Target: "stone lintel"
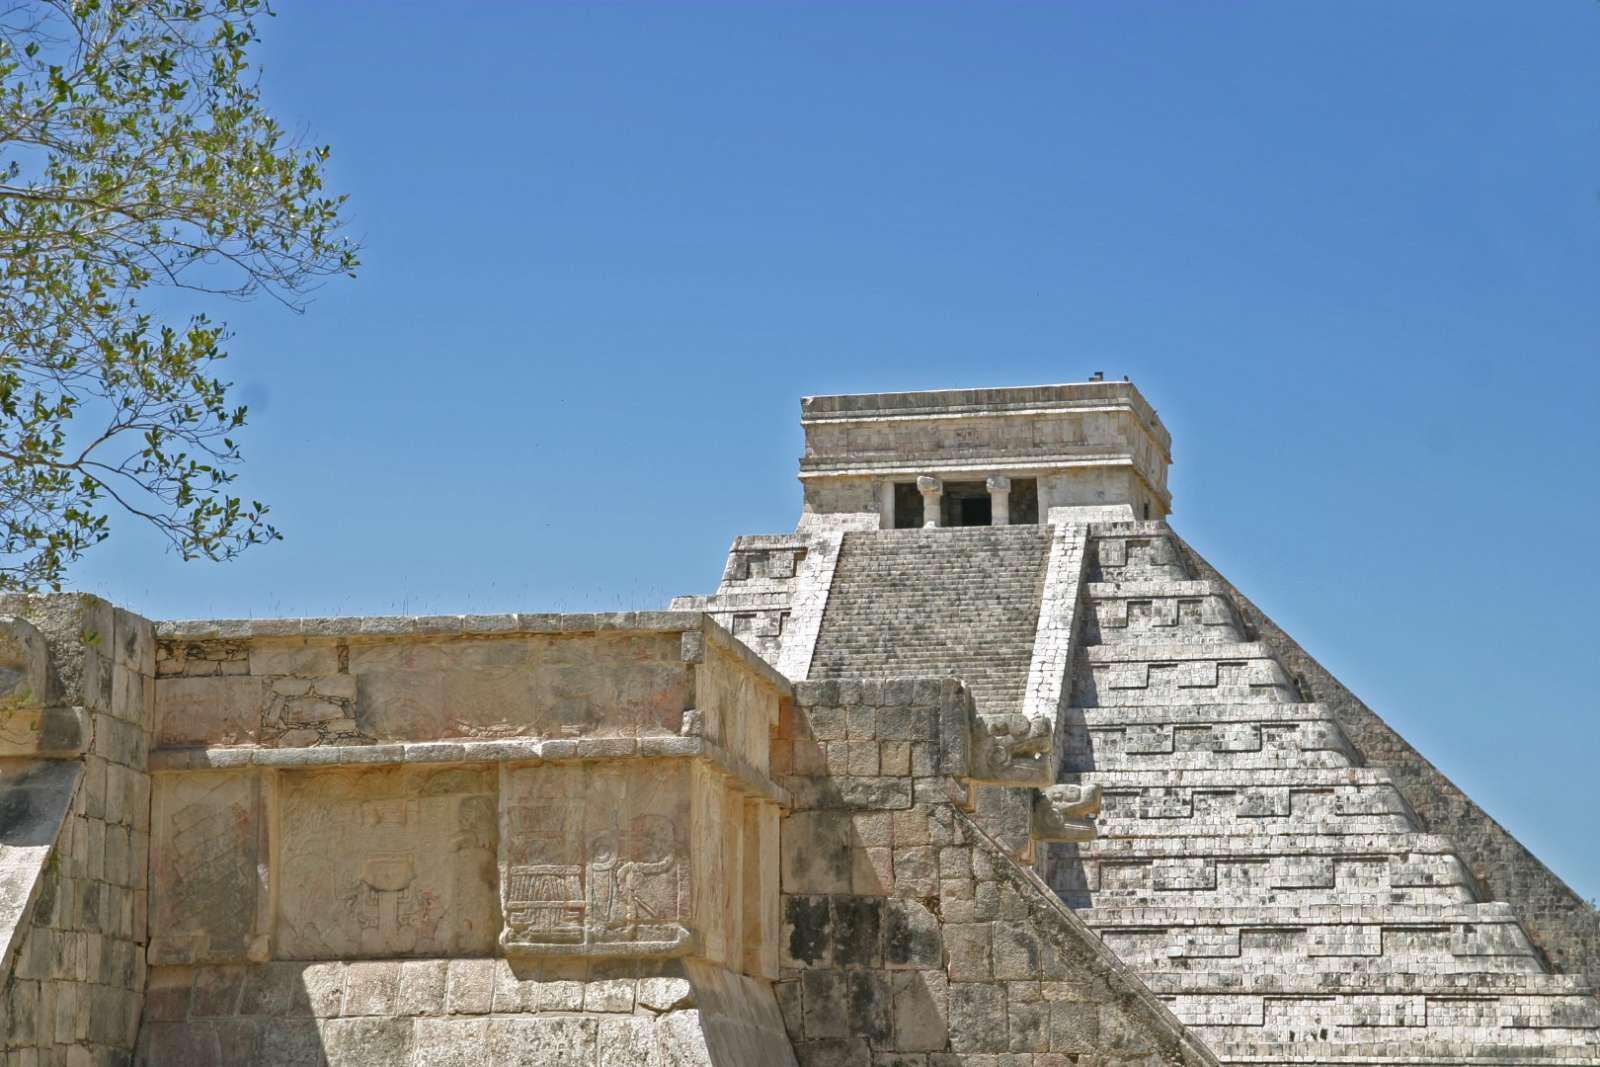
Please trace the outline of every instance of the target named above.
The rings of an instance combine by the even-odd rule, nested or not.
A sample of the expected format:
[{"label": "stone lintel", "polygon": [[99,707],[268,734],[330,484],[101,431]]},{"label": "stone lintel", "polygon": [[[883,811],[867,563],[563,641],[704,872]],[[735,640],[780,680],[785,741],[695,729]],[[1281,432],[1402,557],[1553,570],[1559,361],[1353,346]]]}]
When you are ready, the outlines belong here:
[{"label": "stone lintel", "polygon": [[266,637],[324,637],[350,639],[375,639],[410,636],[443,637],[450,636],[473,637],[500,636],[512,634],[579,634],[621,630],[680,631],[699,629],[704,625],[704,614],[695,610],[597,613],[512,613],[473,615],[317,617],[272,619],[222,619],[161,621],[154,625],[157,640],[233,640]]},{"label": "stone lintel", "polygon": [[783,788],[718,745],[699,736],[664,735],[639,738],[619,737],[413,742],[382,745],[329,745],[289,748],[230,746],[161,748],[150,751],[149,768],[152,772],[196,772],[223,769],[265,768],[286,769],[390,765],[606,762],[667,759],[704,760],[752,795],[785,807],[789,799]]}]

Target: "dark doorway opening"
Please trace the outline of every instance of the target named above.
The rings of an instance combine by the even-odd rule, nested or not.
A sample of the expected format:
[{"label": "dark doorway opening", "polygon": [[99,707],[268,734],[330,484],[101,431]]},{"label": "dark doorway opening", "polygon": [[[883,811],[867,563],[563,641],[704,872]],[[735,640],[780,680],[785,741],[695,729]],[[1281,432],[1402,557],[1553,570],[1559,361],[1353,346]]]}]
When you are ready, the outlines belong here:
[{"label": "dark doorway opening", "polygon": [[1037,480],[1033,478],[1013,478],[1009,500],[1010,524],[1015,525],[1026,525],[1037,524],[1040,520],[1038,504]]},{"label": "dark doorway opening", "polygon": [[894,529],[920,528],[923,524],[923,499],[915,483],[894,483]]},{"label": "dark doorway opening", "polygon": [[985,482],[947,482],[944,486],[942,505],[941,524],[947,526],[986,526],[992,523],[990,495]]}]

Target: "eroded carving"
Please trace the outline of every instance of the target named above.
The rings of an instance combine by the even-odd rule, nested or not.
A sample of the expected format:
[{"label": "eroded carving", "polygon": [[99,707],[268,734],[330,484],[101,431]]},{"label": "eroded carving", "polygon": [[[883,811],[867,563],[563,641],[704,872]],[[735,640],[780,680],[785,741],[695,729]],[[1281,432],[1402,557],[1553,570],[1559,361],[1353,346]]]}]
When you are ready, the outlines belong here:
[{"label": "eroded carving", "polygon": [[264,856],[264,825],[258,779],[252,775],[207,773],[156,778],[153,799],[153,882],[151,959],[158,963],[223,962],[265,958],[267,945],[261,912],[264,894],[260,871]]},{"label": "eroded carving", "polygon": [[975,781],[1014,785],[1048,785],[1052,780],[1053,731],[1050,722],[1042,717],[1031,718],[1020,714],[1003,715],[978,715],[974,717],[972,753],[972,777]]},{"label": "eroded carving", "polygon": [[508,952],[547,955],[637,956],[678,954],[691,946],[686,792],[682,769],[668,768],[647,774],[592,766],[544,766],[508,770],[501,946]]},{"label": "eroded carving", "polygon": [[22,618],[11,616],[0,616],[0,711],[42,707],[47,701],[49,656],[44,637],[33,624]]},{"label": "eroded carving", "polygon": [[494,885],[497,826],[491,772],[481,768],[458,768],[428,772],[404,767],[312,774],[284,779],[281,807],[283,831],[279,955],[288,958],[473,954],[489,951],[498,924]]},{"label": "eroded carving", "polygon": [[1033,808],[1032,830],[1035,840],[1051,842],[1084,842],[1092,840],[1097,836],[1096,827],[1089,817],[1099,813],[1102,805],[1100,785],[1058,784],[1038,791]]}]

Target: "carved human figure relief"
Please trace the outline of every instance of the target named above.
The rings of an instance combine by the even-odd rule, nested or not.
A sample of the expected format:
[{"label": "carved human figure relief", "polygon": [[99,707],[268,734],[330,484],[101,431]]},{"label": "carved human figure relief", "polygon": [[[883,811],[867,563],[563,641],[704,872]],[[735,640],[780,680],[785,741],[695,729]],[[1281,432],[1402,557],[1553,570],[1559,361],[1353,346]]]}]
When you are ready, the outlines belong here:
[{"label": "carved human figure relief", "polygon": [[[690,936],[686,921],[689,889],[684,815],[675,772],[660,773],[639,768],[623,772],[594,766],[556,767],[517,768],[507,772],[501,945],[509,951],[544,954],[653,955],[675,952],[688,944]],[[575,796],[592,798],[587,802],[573,802]]]}]

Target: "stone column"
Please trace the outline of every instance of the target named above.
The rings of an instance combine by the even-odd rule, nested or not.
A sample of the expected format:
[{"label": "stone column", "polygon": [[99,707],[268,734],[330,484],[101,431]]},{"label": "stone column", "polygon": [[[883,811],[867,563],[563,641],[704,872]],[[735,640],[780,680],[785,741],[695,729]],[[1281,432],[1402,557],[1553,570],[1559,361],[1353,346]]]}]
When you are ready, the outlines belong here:
[{"label": "stone column", "polygon": [[895,485],[891,480],[878,483],[877,492],[879,511],[880,529],[893,529],[895,525],[894,507],[895,495]]},{"label": "stone column", "polygon": [[1009,504],[1009,495],[1011,487],[1010,479],[1002,474],[988,477],[986,485],[991,497],[991,525],[1010,525]]},{"label": "stone column", "polygon": [[938,478],[927,476],[918,476],[917,485],[923,499],[924,528],[931,528],[940,526],[940,507],[942,495],[942,484]]}]

